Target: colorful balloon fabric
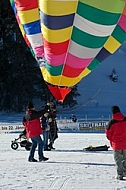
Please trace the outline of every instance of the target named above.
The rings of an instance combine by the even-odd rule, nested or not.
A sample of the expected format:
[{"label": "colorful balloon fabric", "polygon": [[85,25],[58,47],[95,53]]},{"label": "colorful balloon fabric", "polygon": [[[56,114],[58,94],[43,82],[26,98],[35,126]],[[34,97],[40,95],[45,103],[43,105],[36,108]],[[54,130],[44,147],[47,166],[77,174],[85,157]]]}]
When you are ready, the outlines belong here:
[{"label": "colorful balloon fabric", "polygon": [[18,23],[23,36],[33,55],[37,60],[41,70],[43,77],[54,97],[60,101],[63,101],[65,97],[70,91],[71,87],[75,85],[79,82],[93,70],[103,61],[117,50],[126,39],[126,4],[125,0],[75,0],[73,1],[67,0],[10,0],[13,9]]}]

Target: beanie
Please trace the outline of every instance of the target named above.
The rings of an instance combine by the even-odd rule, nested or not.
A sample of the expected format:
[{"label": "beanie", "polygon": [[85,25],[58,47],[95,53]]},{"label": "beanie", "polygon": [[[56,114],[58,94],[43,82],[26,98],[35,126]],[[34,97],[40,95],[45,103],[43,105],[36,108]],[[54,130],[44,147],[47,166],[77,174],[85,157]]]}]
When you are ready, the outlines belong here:
[{"label": "beanie", "polygon": [[30,109],[34,108],[34,104],[31,102],[29,102],[27,106],[28,109]]},{"label": "beanie", "polygon": [[120,108],[117,106],[112,106],[111,108],[112,114],[114,114],[120,112]]}]

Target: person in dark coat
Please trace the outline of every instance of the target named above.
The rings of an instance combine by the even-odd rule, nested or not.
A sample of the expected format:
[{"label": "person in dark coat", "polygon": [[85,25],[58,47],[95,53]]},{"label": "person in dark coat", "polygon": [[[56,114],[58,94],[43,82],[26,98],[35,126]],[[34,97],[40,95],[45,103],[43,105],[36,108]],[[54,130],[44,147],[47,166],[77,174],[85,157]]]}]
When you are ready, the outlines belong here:
[{"label": "person in dark coat", "polygon": [[77,119],[75,115],[73,114],[72,113],[71,117],[70,117],[72,121],[76,123],[77,121]]},{"label": "person in dark coat", "polygon": [[117,179],[122,180],[124,176],[125,178],[126,176],[126,118],[121,112],[119,107],[117,106],[113,106],[111,107],[112,115],[112,119],[111,119],[106,127],[106,131],[105,129],[107,139],[110,141],[110,144],[113,149],[114,153],[114,159],[116,164],[117,170]]},{"label": "person in dark coat", "polygon": [[49,133],[50,129],[50,122],[52,122],[52,119],[50,118],[49,117],[50,110],[45,110],[45,111],[41,118],[41,122],[43,133],[44,148],[44,151],[48,151],[52,150],[48,148]]},{"label": "person in dark coat", "polygon": [[29,102],[28,105],[28,110],[26,112],[25,116],[23,117],[23,121],[22,121],[26,129],[26,131],[28,138],[31,138],[32,144],[32,145],[29,156],[28,161],[31,162],[37,162],[36,158],[35,160],[34,157],[35,151],[38,144],[38,151],[39,161],[45,161],[49,159],[45,157],[44,158],[43,151],[43,146],[44,144],[42,139],[40,135],[42,134],[42,130],[40,121],[40,117],[43,115],[44,111],[44,110],[39,111],[35,111],[35,107],[33,103],[31,102]]},{"label": "person in dark coat", "polygon": [[51,149],[55,149],[53,146],[54,142],[58,137],[58,129],[56,119],[57,109],[56,111],[56,106],[52,100],[50,102],[46,104],[45,108],[48,109],[50,109],[50,112],[49,117],[52,118],[52,122],[50,122],[50,126],[49,137],[49,143],[48,147]]}]

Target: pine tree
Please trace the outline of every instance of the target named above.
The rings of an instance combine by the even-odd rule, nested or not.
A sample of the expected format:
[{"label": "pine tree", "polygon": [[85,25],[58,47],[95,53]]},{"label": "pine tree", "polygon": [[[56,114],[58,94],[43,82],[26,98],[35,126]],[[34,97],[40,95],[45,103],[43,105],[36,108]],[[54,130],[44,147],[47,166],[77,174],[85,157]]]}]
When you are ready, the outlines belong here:
[{"label": "pine tree", "polygon": [[24,106],[25,106],[30,98],[30,100],[37,96],[38,98],[38,93],[39,85],[40,81],[43,82],[41,75],[40,70],[36,61],[32,56],[31,53],[23,39],[23,38],[17,23],[12,9],[10,3],[7,3],[9,2],[4,0],[0,2],[1,4],[1,9],[0,16],[1,20],[0,31],[1,31],[0,36],[0,85],[1,83],[0,92],[1,97],[0,102],[0,110],[3,110],[8,111],[6,110],[22,111]]},{"label": "pine tree", "polygon": [[[26,106],[28,101],[37,98],[46,102],[52,97],[52,96],[44,81],[39,68],[38,64],[35,59],[32,55],[23,38],[16,20],[14,13],[12,9],[9,1],[1,0],[0,3],[0,111],[4,110],[7,111],[16,111],[21,112]],[[77,104],[76,100],[74,100],[74,97],[78,96],[77,91],[77,87],[73,87],[71,92],[65,100],[63,105],[71,107]]]}]

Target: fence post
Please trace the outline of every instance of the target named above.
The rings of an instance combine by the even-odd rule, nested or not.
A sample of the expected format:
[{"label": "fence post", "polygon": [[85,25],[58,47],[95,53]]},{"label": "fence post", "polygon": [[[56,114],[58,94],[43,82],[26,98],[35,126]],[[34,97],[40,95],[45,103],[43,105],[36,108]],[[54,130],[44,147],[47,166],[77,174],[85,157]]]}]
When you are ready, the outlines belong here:
[{"label": "fence post", "polygon": [[89,120],[87,119],[87,115],[85,115],[85,121]]}]

